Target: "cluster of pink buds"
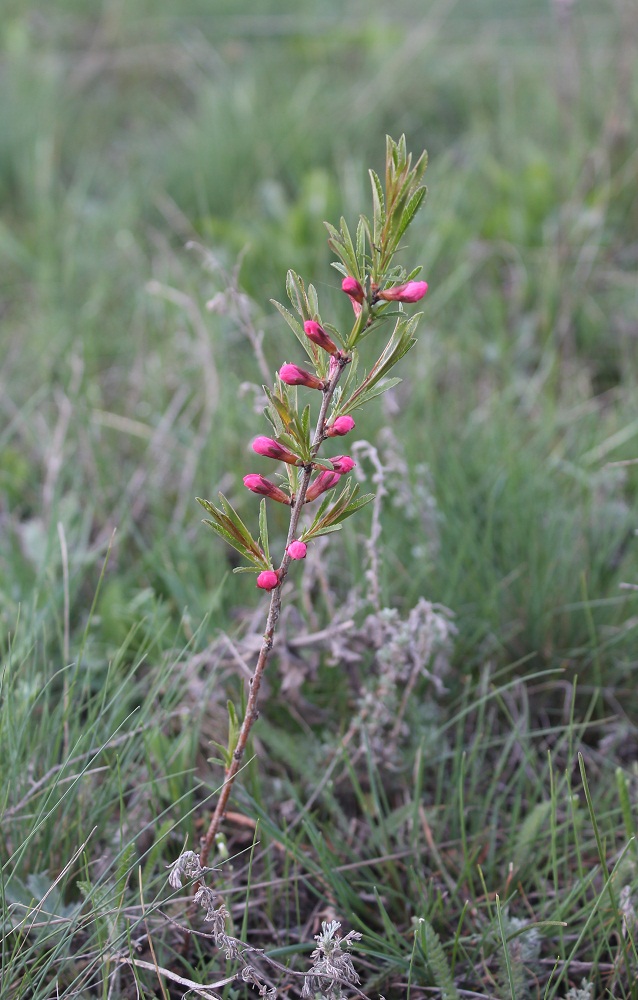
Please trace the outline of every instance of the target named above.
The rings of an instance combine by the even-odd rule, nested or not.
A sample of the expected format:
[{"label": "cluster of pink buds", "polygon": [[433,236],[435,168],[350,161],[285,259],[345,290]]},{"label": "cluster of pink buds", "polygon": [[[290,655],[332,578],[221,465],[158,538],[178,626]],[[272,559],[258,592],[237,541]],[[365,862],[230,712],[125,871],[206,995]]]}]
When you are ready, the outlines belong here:
[{"label": "cluster of pink buds", "polygon": [[[337,485],[341,477],[351,471],[355,463],[349,455],[339,455],[327,460],[333,467],[327,470],[318,463],[318,473],[307,489],[303,502],[310,502]],[[258,436],[252,443],[252,449],[256,454],[292,465],[299,466],[303,464],[302,460],[284,445],[272,438]],[[249,474],[244,477],[244,485],[253,492],[290,506],[294,500],[282,489],[261,474]],[[349,415],[343,415],[336,418],[326,430],[326,436],[342,436],[354,428],[354,421]],[[280,585],[280,571],[269,569],[261,572],[257,578],[257,585],[260,589],[271,591]],[[307,547],[305,542],[295,539],[287,546],[287,554],[291,560],[300,560],[306,557]],[[293,365],[283,367],[295,368]]]},{"label": "cluster of pink buds", "polygon": [[[411,281],[401,285],[396,285],[380,291],[372,284],[371,289],[372,296],[371,300],[372,306],[379,301],[395,301],[408,304],[415,303],[425,296],[428,290],[428,284],[424,281]],[[342,282],[342,289],[351,299],[357,315],[360,311],[365,297],[365,292],[360,282],[352,277],[345,277]]]},{"label": "cluster of pink buds", "polygon": [[[252,441],[252,449],[256,454],[297,467],[304,466],[306,476],[312,464],[317,473],[304,491],[303,503],[311,502],[338,485],[340,479],[351,471],[355,463],[349,455],[335,456],[322,462],[314,457],[307,462],[288,447],[273,438],[259,436]],[[307,319],[303,325],[304,332],[311,343],[329,355],[329,372],[327,380],[293,363],[284,363],[277,374],[281,382],[289,386],[301,386],[327,393],[334,387],[334,376],[349,360],[317,319]],[[357,278],[349,275],[342,280],[342,291],[350,297],[357,318],[362,313],[365,301],[371,308],[380,302],[415,303],[425,296],[429,287],[425,281],[411,281],[381,289],[374,283],[370,283],[368,293]],[[244,477],[244,485],[254,493],[293,507],[297,500],[263,475],[251,474]],[[336,416],[329,425],[323,424],[323,438],[341,437],[351,432],[356,423],[348,413]],[[270,591],[280,586],[285,570],[264,569],[257,577],[257,587]],[[289,560],[303,560],[307,555],[307,544],[300,539],[295,539],[288,544],[286,551]]]}]

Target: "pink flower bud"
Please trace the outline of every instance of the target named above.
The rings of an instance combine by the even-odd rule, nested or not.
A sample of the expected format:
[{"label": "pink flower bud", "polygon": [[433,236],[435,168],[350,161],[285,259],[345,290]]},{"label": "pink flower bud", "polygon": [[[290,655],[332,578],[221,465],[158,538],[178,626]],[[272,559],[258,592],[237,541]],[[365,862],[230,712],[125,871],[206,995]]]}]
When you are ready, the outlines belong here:
[{"label": "pink flower bud", "polygon": [[307,553],[307,548],[306,544],[299,540],[295,540],[289,544],[288,549],[287,549],[289,557],[293,560],[300,560],[305,558]]},{"label": "pink flower bud", "polygon": [[304,330],[309,339],[328,353],[332,355],[336,353],[338,349],[337,346],[330,337],[316,321],[309,320],[304,323]]},{"label": "pink flower bud", "polygon": [[343,456],[330,457],[329,461],[332,463],[334,470],[341,475],[349,473],[356,464],[350,456],[345,455]]},{"label": "pink flower bud", "polygon": [[290,506],[291,501],[289,496],[277,486],[263,476],[258,474],[249,474],[244,477],[243,481],[245,486],[253,492],[270,498]]},{"label": "pink flower bud", "polygon": [[406,284],[393,287],[377,293],[375,298],[387,301],[398,301],[404,303],[413,303],[418,301],[425,296],[428,290],[428,284],[423,281],[411,281]]},{"label": "pink flower bud", "polygon": [[358,280],[353,277],[345,277],[342,282],[342,290],[347,294],[355,301],[359,304],[362,304],[364,299],[364,291],[362,286]]},{"label": "pink flower bud", "polygon": [[267,591],[271,591],[277,587],[279,583],[279,578],[277,572],[272,570],[262,571],[257,577],[257,581],[256,582],[258,587]]},{"label": "pink flower bud", "polygon": [[355,426],[355,422],[351,416],[347,415],[343,415],[336,418],[331,425],[327,427],[325,432],[327,437],[343,436],[349,433]]},{"label": "pink flower bud", "polygon": [[273,439],[263,436],[258,436],[252,443],[252,448],[257,454],[287,463],[293,465],[297,465],[301,464],[300,459],[290,450]]},{"label": "pink flower bud", "polygon": [[279,378],[285,383],[289,385],[301,385],[312,388],[324,390],[324,382],[315,375],[293,364],[285,363],[279,371]]},{"label": "pink flower bud", "polygon": [[326,470],[320,473],[310,485],[306,493],[306,503],[315,499],[324,492],[331,489],[336,486],[340,479],[340,473]]}]

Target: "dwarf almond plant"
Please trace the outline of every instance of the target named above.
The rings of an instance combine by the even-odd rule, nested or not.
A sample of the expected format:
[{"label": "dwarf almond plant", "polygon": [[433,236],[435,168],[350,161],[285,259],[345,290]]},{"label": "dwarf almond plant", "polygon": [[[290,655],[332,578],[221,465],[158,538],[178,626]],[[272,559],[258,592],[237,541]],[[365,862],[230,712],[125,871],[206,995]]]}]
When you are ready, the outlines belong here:
[{"label": "dwarf almond plant", "polygon": [[[216,502],[197,498],[208,514],[205,522],[246,560],[234,572],[256,573],[256,587],[271,593],[263,639],[248,690],[242,722],[231,712],[228,747],[225,751],[225,779],[201,846],[195,869],[200,901],[206,895],[201,888],[212,846],[218,834],[257,714],[261,681],[271,653],[281,608],[283,583],[305,558],[308,546],[319,537],[339,530],[345,520],[373,499],[373,494],[360,495],[359,486],[348,476],[356,463],[349,454],[331,454],[330,444],[348,436],[355,427],[354,413],[401,381],[389,374],[416,342],[414,335],[420,314],[411,314],[404,308],[420,301],[427,293],[428,283],[419,279],[420,267],[409,269],[396,261],[404,235],[427,193],[422,181],[428,158],[424,152],[414,163],[403,136],[398,142],[386,138],[385,184],[371,169],[373,219],[361,215],[353,238],[343,217],[338,229],[327,223],[329,245],[338,259],[332,264],[342,277],[341,288],[352,304],[353,322],[348,330],[339,329],[322,316],[316,290],[293,271],[288,271],[286,288],[291,308],[273,303],[294,335],[296,350],[303,356],[281,364],[273,387],[264,387],[269,430],[252,441],[252,451],[280,465],[272,478],[250,471],[242,478],[246,488],[261,498],[257,533],[252,533],[223,493]],[[267,506],[272,502],[288,507],[290,515],[284,551],[276,561],[269,547]],[[361,360],[361,347],[379,343],[383,344],[369,368]]]}]

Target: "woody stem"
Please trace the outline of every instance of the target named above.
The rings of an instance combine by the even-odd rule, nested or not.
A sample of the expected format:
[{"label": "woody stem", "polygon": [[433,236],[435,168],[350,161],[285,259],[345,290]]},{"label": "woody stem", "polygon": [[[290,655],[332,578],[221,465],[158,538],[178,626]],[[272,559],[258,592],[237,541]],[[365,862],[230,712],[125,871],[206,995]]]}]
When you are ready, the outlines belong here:
[{"label": "woody stem", "polygon": [[312,463],[324,439],[328,409],[335,390],[349,358],[340,357],[336,368],[323,391],[323,397],[311,446],[310,462],[304,466],[300,479],[299,488],[292,505],[286,548],[278,573],[278,584],[272,591],[265,631],[254,672],[249,681],[249,689],[245,713],[230,764],[227,768],[224,782],[206,834],[201,843],[200,854],[200,864],[202,868],[206,867],[210,851],[223,819],[234,782],[241,766],[252,727],[258,717],[258,699],[261,682],[273,645],[275,632],[281,609],[281,590],[286,577],[290,561],[287,549],[296,536],[299,521],[313,469]]}]

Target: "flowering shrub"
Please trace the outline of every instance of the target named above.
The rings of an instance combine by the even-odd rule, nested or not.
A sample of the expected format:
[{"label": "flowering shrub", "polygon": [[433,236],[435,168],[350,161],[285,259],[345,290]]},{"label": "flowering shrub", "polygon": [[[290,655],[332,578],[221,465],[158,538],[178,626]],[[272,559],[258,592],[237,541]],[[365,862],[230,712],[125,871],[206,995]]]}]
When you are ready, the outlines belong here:
[{"label": "flowering shrub", "polygon": [[[393,261],[404,234],[427,192],[421,181],[427,164],[425,153],[413,164],[403,136],[398,143],[387,137],[385,183],[371,170],[373,218],[360,217],[354,240],[343,218],[338,229],[327,223],[330,246],[338,258],[334,265],[342,276],[342,291],[350,298],[355,316],[350,330],[341,330],[322,319],[316,289],[290,270],[286,286],[292,310],[279,303],[274,303],[305,354],[305,367],[292,361],[281,364],[273,388],[265,388],[271,436],[261,435],[252,440],[252,450],[260,456],[284,465],[276,483],[258,473],[248,473],[242,481],[249,490],[261,496],[258,538],[254,537],[227,499],[221,493],[219,505],[197,498],[209,515],[205,522],[241,554],[247,564],[234,572],[256,572],[257,587],[272,594],[263,641],[248,694],[242,727],[231,725],[226,761],[226,778],[198,860],[203,870],[257,715],[258,693],[281,609],[281,589],[293,562],[302,562],[313,539],[341,529],[341,523],[374,498],[372,494],[359,496],[359,486],[347,477],[356,463],[350,455],[324,455],[321,449],[327,440],[348,435],[355,427],[353,412],[401,381],[387,376],[416,342],[413,336],[419,317],[406,315],[402,305],[418,302],[427,293],[427,282],[416,280],[420,267],[408,272]],[[286,504],[290,510],[288,533],[281,560],[276,567],[270,552],[267,522],[267,500]],[[372,365],[359,366],[360,347],[369,336],[377,340],[391,319],[390,332]],[[323,495],[322,502],[303,526],[301,520],[308,506]],[[311,419],[312,398],[321,395],[314,423]],[[315,390],[306,400],[305,389]]]}]

